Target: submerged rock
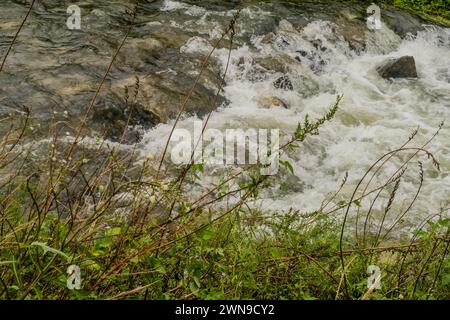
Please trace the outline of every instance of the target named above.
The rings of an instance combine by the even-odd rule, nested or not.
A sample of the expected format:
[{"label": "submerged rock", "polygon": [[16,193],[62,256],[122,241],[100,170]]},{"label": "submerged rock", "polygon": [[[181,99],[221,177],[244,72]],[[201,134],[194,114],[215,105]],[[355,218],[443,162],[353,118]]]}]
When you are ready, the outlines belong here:
[{"label": "submerged rock", "polygon": [[130,144],[138,142],[141,137],[140,133],[137,127],[148,128],[162,122],[158,115],[147,109],[143,105],[136,103],[125,104],[118,101],[111,101],[105,100],[96,104],[93,109],[92,121],[96,125],[97,129],[105,134],[105,137],[113,141],[118,141],[122,140],[123,143]]},{"label": "submerged rock", "polygon": [[264,44],[273,44],[276,38],[276,35],[272,32],[271,32],[267,34],[261,39],[261,43]]},{"label": "submerged rock", "polygon": [[377,68],[377,70],[381,77],[386,79],[395,78],[417,78],[417,74],[415,62],[414,57],[410,56],[403,56],[403,57],[391,59],[382,65]]},{"label": "submerged rock", "polygon": [[286,75],[284,75],[276,80],[274,83],[274,87],[278,89],[282,89],[287,91],[291,91],[293,90],[293,86],[291,81],[289,77]]},{"label": "submerged rock", "polygon": [[337,26],[337,32],[342,35],[344,39],[348,44],[351,49],[359,53],[365,50],[366,46],[366,26],[364,22],[354,17],[349,15],[341,14],[336,20],[335,22]]},{"label": "submerged rock", "polygon": [[328,48],[324,46],[324,45],[321,39],[315,39],[311,41],[310,41],[313,46],[317,51],[324,52],[328,50]]},{"label": "submerged rock", "polygon": [[[207,88],[201,84],[197,84],[186,104],[183,103],[195,80],[189,75],[179,70],[168,69],[139,77],[126,77],[116,80],[111,86],[110,91],[99,97],[94,107],[91,122],[93,129],[104,133],[107,138],[113,141],[118,141],[127,127],[143,129],[148,129],[160,123],[165,122],[176,117],[182,108],[186,114],[195,115],[201,118],[227,101],[220,95],[216,97],[217,91]],[[140,140],[139,134],[134,134],[131,139],[127,139],[125,143],[134,143]]]},{"label": "submerged rock", "polygon": [[287,73],[288,71],[289,70],[285,60],[283,60],[284,56],[279,57],[275,56],[268,56],[266,57],[258,57],[254,59],[255,64],[259,65],[265,69],[265,70],[274,72],[283,73]]},{"label": "submerged rock", "polygon": [[260,97],[258,101],[258,105],[262,108],[268,109],[274,107],[283,108],[287,109],[288,108],[286,103],[280,99],[276,97],[272,96],[262,96],[264,97]]}]

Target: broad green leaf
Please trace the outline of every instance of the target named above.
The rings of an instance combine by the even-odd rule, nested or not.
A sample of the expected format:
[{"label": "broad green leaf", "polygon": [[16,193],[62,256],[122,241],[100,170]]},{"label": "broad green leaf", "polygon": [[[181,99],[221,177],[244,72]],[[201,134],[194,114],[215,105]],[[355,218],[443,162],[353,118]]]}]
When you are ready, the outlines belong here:
[{"label": "broad green leaf", "polygon": [[63,257],[68,261],[70,260],[69,256],[64,253],[61,251],[53,248],[49,246],[45,243],[39,242],[34,242],[29,246],[37,246],[43,249],[44,251],[44,255],[48,252],[50,252],[59,255]]},{"label": "broad green leaf", "polygon": [[284,161],[280,160],[280,163],[285,167],[294,175],[294,170],[290,162],[288,161]]}]

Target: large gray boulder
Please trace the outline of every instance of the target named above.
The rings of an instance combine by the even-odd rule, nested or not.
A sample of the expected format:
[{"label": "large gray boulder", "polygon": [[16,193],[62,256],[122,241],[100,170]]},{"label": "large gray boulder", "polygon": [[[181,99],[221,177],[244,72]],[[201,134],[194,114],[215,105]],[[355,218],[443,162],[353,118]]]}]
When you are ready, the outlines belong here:
[{"label": "large gray boulder", "polygon": [[382,65],[377,68],[377,70],[381,77],[386,79],[395,78],[417,78],[417,72],[414,57],[410,56],[402,56],[404,57],[390,59]]},{"label": "large gray boulder", "polygon": [[417,32],[424,30],[424,26],[427,22],[417,15],[397,8],[391,7],[384,7],[382,13],[382,21],[387,24],[389,28],[402,38],[405,38],[408,34],[417,35]]}]

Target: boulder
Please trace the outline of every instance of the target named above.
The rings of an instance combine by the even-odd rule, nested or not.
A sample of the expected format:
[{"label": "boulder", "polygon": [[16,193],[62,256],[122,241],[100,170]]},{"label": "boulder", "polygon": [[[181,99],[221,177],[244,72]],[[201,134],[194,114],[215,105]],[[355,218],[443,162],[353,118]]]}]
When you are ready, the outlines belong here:
[{"label": "boulder", "polygon": [[358,53],[360,53],[364,51],[366,47],[366,30],[367,28],[364,22],[355,18],[342,14],[337,18],[335,22],[337,26],[336,30],[344,39],[348,44],[351,49]]},{"label": "boulder", "polygon": [[404,57],[390,59],[382,65],[377,68],[377,70],[381,77],[386,79],[395,78],[417,78],[417,74],[415,62],[414,57],[410,56],[402,56]]},{"label": "boulder", "polygon": [[261,42],[263,44],[273,44],[274,40],[275,42],[276,36],[273,32],[271,32],[267,34],[262,37]]},{"label": "boulder", "polygon": [[285,73],[289,70],[287,66],[286,61],[282,59],[285,58],[289,58],[289,56],[267,56],[263,57],[258,57],[254,59],[255,64],[259,65],[265,69],[265,70],[275,72],[281,73]]},{"label": "boulder", "polygon": [[387,24],[387,26],[403,39],[409,34],[416,35],[418,31],[424,30],[424,24],[426,24],[425,20],[413,13],[408,12],[397,8],[390,7],[383,9],[382,16],[382,21]]}]

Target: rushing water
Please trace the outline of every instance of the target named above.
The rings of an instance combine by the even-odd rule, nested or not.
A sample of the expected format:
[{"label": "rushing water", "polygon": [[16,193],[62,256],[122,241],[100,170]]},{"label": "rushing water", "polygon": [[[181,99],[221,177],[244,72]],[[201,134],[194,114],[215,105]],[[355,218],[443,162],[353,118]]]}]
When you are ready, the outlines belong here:
[{"label": "rushing water", "polygon": [[[402,145],[416,128],[421,128],[413,145],[418,146],[432,136],[442,121],[450,119],[450,29],[436,26],[425,26],[415,35],[406,36],[384,21],[380,31],[353,30],[364,37],[365,47],[358,49],[349,45],[342,33],[336,32],[340,25],[338,16],[351,17],[355,12],[341,4],[325,5],[284,6],[275,4],[247,5],[240,15],[223,94],[227,101],[211,117],[208,127],[223,130],[231,128],[276,128],[288,136],[307,113],[312,119],[321,117],[334,102],[337,94],[345,95],[336,118],[321,129],[319,135],[311,137],[295,152],[283,157],[292,164],[295,175],[282,171],[275,183],[255,205],[265,209],[286,210],[293,208],[303,212],[317,209],[329,195],[337,190],[347,170],[349,174],[347,185],[334,202],[348,198],[360,177],[382,155]],[[65,13],[56,3],[40,8],[40,14],[30,20],[41,24],[41,28],[33,27],[35,34],[26,29],[9,61],[8,70],[18,69],[0,77],[3,86],[0,111],[13,108],[18,101],[34,105],[42,115],[52,108],[79,113],[92,95],[90,84],[99,78],[111,53],[123,34],[124,20],[119,13],[120,1],[114,1],[109,6],[100,0],[96,6],[92,1],[91,12],[83,21],[90,29],[79,34],[55,27],[61,20],[49,22],[49,12]],[[143,5],[144,12],[120,59],[121,66],[114,69],[106,85],[107,99],[126,85],[132,85],[136,73],[142,77],[143,98],[155,111],[165,102],[168,110],[181,100],[173,92],[185,92],[198,72],[199,61],[212,50],[212,45],[237,11],[226,1],[180,1],[164,0]],[[447,124],[429,147],[440,161],[441,172],[437,172],[426,158],[418,158],[424,163],[425,181],[421,194],[408,217],[413,224],[449,205],[450,189],[450,130]],[[159,116],[165,122],[144,130],[138,145],[142,157],[161,154],[173,123],[174,112]],[[375,68],[389,57],[414,56],[419,76],[417,80],[384,80],[377,73]],[[208,70],[201,89],[206,93],[214,92],[218,82],[216,72],[223,72],[227,65],[229,52],[224,44],[213,53],[214,66]],[[400,186],[396,209],[404,208],[417,189],[418,179],[417,169],[413,169]],[[220,181],[220,169],[207,168],[202,181],[192,186],[193,195]],[[386,180],[398,167],[401,159],[394,159],[383,169],[374,185]],[[259,101],[265,97],[281,99],[288,108],[262,108]],[[274,88],[274,81],[286,74],[293,84],[293,91]],[[191,130],[197,116],[185,116],[177,126]],[[26,98],[10,89],[22,82]],[[18,4],[12,2],[5,7],[17,16]],[[17,19],[1,26],[5,31],[17,25]],[[155,77],[160,83],[157,91],[153,91]],[[2,38],[2,49],[12,37]],[[55,92],[50,101],[45,93],[51,91]],[[416,159],[410,167],[418,168]]]},{"label": "rushing water", "polygon": [[[293,166],[297,179],[284,175],[257,205],[264,209],[297,209],[303,211],[311,211],[317,209],[330,193],[336,191],[347,170],[349,174],[349,182],[343,193],[347,198],[357,181],[380,156],[402,145],[417,126],[421,128],[415,145],[422,143],[435,132],[441,121],[450,119],[450,30],[428,26],[415,37],[407,37],[403,40],[384,24],[382,30],[368,33],[366,50],[358,56],[342,38],[334,33],[332,23],[322,20],[308,22],[299,33],[293,24],[285,19],[281,19],[273,30],[276,35],[269,43],[265,33],[252,35],[249,40],[231,51],[231,63],[226,79],[225,96],[230,101],[229,105],[213,115],[209,122],[209,127],[224,130],[228,128],[278,128],[287,134],[293,132],[297,124],[307,113],[313,118],[320,117],[334,101],[337,93],[345,95],[336,119],[319,131],[320,135],[309,138],[299,151],[283,158],[290,161]],[[431,165],[425,164],[426,181],[421,195],[410,216],[411,221],[418,221],[448,205],[450,189],[450,136],[447,125],[430,148],[438,157],[441,162],[441,172],[437,173]],[[210,13],[197,6],[191,6],[173,1],[166,1],[163,10],[193,17],[177,27],[198,30],[208,27],[202,36],[194,36],[180,49],[181,53],[207,53],[212,49],[211,40],[219,35],[212,26],[218,25],[223,12]],[[377,73],[375,67],[390,57],[398,57],[411,54],[416,60],[419,76],[418,80],[385,81]],[[282,73],[266,69],[258,62],[268,57],[281,62],[294,86],[293,92],[274,88],[273,83]],[[164,146],[159,137],[168,135],[171,124],[159,126],[145,134],[141,147],[147,152],[157,153]],[[243,22],[239,24],[241,34],[252,32],[253,25],[247,26],[245,21],[271,19],[274,13],[256,8],[252,8],[243,12]],[[406,180],[401,186],[397,209],[403,208],[414,193],[418,183],[416,175]],[[258,104],[258,100],[265,96],[273,96],[281,99],[288,105],[288,109],[280,108],[263,109]],[[400,161],[393,161],[385,167],[378,182],[388,178],[398,167]],[[224,70],[227,63],[228,49],[220,49],[212,55],[220,61]],[[211,167],[208,183],[219,183],[220,176]],[[179,127],[192,128],[193,117],[183,120]],[[298,50],[314,53],[313,59],[299,55]],[[313,44],[318,38],[324,49],[315,48]],[[229,11],[224,15],[231,16],[233,12]],[[278,188],[287,184],[287,188]]]}]

